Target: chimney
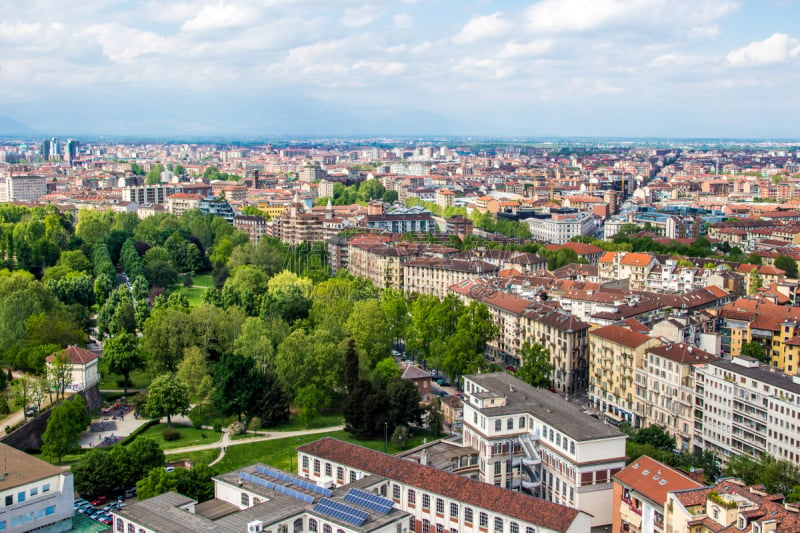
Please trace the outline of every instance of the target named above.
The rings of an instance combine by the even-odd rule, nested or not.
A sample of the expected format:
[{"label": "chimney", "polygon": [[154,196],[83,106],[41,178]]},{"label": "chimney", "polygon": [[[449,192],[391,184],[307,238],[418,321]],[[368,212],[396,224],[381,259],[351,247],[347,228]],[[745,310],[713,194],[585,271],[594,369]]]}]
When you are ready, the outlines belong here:
[{"label": "chimney", "polygon": [[704,483],[704,468],[696,468],[692,467],[687,474],[690,478],[699,483]]},{"label": "chimney", "polygon": [[427,467],[428,461],[428,452],[427,450],[423,450],[420,455],[420,459],[419,461],[421,465],[426,465]]}]

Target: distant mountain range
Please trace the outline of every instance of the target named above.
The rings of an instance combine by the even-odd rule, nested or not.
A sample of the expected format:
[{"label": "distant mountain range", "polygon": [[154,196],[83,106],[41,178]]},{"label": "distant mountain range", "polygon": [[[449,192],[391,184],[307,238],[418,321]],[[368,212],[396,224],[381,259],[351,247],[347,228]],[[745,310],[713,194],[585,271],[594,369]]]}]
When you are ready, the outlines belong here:
[{"label": "distant mountain range", "polygon": [[0,115],[0,137],[27,137],[32,135],[36,135],[36,131],[24,124],[8,117],[4,115]]}]

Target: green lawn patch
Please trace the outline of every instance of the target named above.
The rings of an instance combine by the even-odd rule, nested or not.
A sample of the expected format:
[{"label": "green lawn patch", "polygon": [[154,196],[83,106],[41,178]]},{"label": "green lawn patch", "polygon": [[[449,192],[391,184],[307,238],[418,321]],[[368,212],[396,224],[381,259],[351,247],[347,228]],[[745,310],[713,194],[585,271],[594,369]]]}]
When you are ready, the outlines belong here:
[{"label": "green lawn patch", "polygon": [[[193,462],[193,464],[203,464],[207,465],[218,457],[220,450],[218,449],[214,449],[210,450],[204,450],[179,454],[174,454],[166,455],[167,462],[170,462],[182,460],[189,460]],[[218,470],[216,471],[220,472],[222,471]],[[215,464],[215,469],[217,468]]]},{"label": "green lawn patch", "polygon": [[[122,375],[111,373],[108,368],[108,361],[101,358],[99,363],[100,381],[99,385],[101,389],[122,389]],[[131,385],[129,383],[129,389],[141,389],[148,387],[152,378],[148,372],[144,370],[136,370],[130,374]]]},{"label": "green lawn patch", "polygon": [[[228,447],[224,459],[213,468],[222,473],[232,471],[259,462],[267,464],[286,471],[296,473],[296,448],[324,437],[331,437],[380,451],[384,450],[384,443],[382,439],[361,441],[344,431],[325,433],[250,443]],[[409,448],[420,445],[425,438],[431,440],[429,432],[421,430],[416,430]],[[392,454],[402,451],[388,442],[388,452]]]},{"label": "green lawn patch", "polygon": [[162,434],[167,425],[165,424],[158,424],[141,433],[138,437],[147,437],[151,438],[157,442],[162,450],[206,444],[210,444],[216,442],[221,438],[221,434],[209,429],[194,429],[193,426],[173,424],[173,427],[180,432],[180,438],[172,441],[165,441]]},{"label": "green lawn patch", "polygon": [[213,280],[211,274],[204,274],[202,275],[196,275],[192,277],[192,281],[194,286],[209,288],[213,287]]},{"label": "green lawn patch", "polygon": [[266,429],[265,431],[301,431],[307,429],[316,429],[336,426],[344,424],[344,417],[339,413],[332,413],[328,414],[321,414],[310,422],[308,426],[303,423],[298,416],[292,415],[289,420],[281,424]]},{"label": "green lawn patch", "polygon": [[203,296],[207,290],[206,288],[194,287],[189,288],[185,287],[180,287],[177,292],[185,296],[191,308],[200,305],[203,301]]}]

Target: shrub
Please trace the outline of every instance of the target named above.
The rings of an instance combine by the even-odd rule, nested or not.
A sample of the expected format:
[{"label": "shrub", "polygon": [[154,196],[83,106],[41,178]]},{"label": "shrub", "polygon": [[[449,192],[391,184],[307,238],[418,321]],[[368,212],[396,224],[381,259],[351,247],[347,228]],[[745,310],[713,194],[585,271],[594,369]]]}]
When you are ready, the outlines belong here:
[{"label": "shrub", "polygon": [[202,429],[204,417],[200,414],[193,411],[188,415],[194,429]]},{"label": "shrub", "polygon": [[261,421],[260,417],[252,417],[249,422],[248,427],[249,429],[254,431],[262,429]]},{"label": "shrub", "polygon": [[246,426],[243,422],[235,421],[230,424],[228,428],[229,436],[233,436],[245,434],[246,430]]},{"label": "shrub", "polygon": [[213,425],[213,430],[216,432],[221,432],[222,430],[222,422],[219,420],[214,420]]},{"label": "shrub", "polygon": [[165,428],[162,433],[162,436],[165,441],[174,441],[179,439],[181,435],[177,429],[173,428]]}]

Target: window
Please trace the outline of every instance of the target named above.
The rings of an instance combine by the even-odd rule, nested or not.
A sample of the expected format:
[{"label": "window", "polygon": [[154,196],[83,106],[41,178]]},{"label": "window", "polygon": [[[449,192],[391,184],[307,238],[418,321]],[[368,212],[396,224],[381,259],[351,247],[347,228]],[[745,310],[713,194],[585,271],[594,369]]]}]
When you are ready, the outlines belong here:
[{"label": "window", "polygon": [[315,519],[311,518],[310,517],[308,528],[309,526],[309,531],[317,532],[317,522]]},{"label": "window", "polygon": [[116,527],[117,531],[124,532],[124,521],[117,519],[116,522]]},{"label": "window", "polygon": [[422,507],[425,511],[426,510],[430,509],[430,496],[427,494],[423,494],[422,499]]},{"label": "window", "polygon": [[572,441],[570,443],[570,453],[574,455],[575,453],[575,443],[576,442]]},{"label": "window", "polygon": [[303,456],[302,459],[302,467],[304,470],[308,470],[309,466],[309,457],[307,456]]},{"label": "window", "polygon": [[344,468],[338,465],[337,470],[337,481],[342,482],[344,481]]},{"label": "window", "polygon": [[436,527],[436,533],[444,533],[444,526],[441,524],[437,524]]},{"label": "window", "polygon": [[304,529],[303,525],[303,521],[302,518],[301,518],[294,520],[293,527],[293,533],[302,533],[303,529]]},{"label": "window", "polygon": [[315,474],[319,474],[320,472],[320,467],[321,465],[319,460],[315,458],[314,463],[314,472]]},{"label": "window", "polygon": [[43,493],[48,492],[49,492],[50,488],[50,484],[48,483],[43,485],[42,490]]},{"label": "window", "polygon": [[713,507],[713,518],[716,520],[720,519],[719,518],[719,508],[717,507]]},{"label": "window", "polygon": [[510,533],[519,533],[519,526],[518,524],[514,522],[510,522]]},{"label": "window", "polygon": [[499,420],[495,420],[495,431],[501,431],[502,427],[502,421],[498,419]]},{"label": "window", "polygon": [[332,475],[332,466],[331,464],[326,462],[325,467],[325,474],[326,476],[331,477]]},{"label": "window", "polygon": [[351,471],[349,476],[350,480],[351,483],[356,481],[357,479],[357,475],[355,471]]},{"label": "window", "polygon": [[415,491],[412,489],[408,489],[407,500],[408,498],[408,504],[410,505],[414,505],[416,500],[415,495]]},{"label": "window", "polygon": [[450,503],[450,517],[454,519],[458,519],[458,504],[454,503]]},{"label": "window", "polygon": [[2,521],[0,521],[0,531],[4,531],[6,528],[6,521],[4,520]]},{"label": "window", "polygon": [[135,527],[132,523],[128,523],[128,525],[127,529],[128,533],[135,533]]},{"label": "window", "polygon": [[13,495],[7,495],[5,498],[5,505],[8,506],[14,505],[13,504]]},{"label": "window", "polygon": [[32,497],[37,495],[38,493],[38,487],[34,487],[30,489],[30,496]]},{"label": "window", "polygon": [[507,423],[507,430],[513,430],[513,418],[508,418]]},{"label": "window", "polygon": [[502,533],[504,529],[504,523],[503,519],[499,517],[495,517],[494,522],[494,531],[497,532]]},{"label": "window", "polygon": [[401,496],[401,488],[399,485],[395,484],[392,489],[393,491],[393,499],[398,500],[400,500]]},{"label": "window", "polygon": [[468,507],[464,507],[464,519],[465,523],[470,524],[472,524],[473,520],[473,512],[472,508]]},{"label": "window", "polygon": [[443,499],[437,497],[436,502],[436,512],[439,514],[444,514],[444,503]]},{"label": "window", "polygon": [[536,530],[534,528],[530,527],[526,527],[526,533],[536,533]]},{"label": "window", "polygon": [[248,494],[243,492],[241,495],[241,505],[245,507],[249,507],[250,502]]},{"label": "window", "polygon": [[416,519],[413,515],[410,517],[409,524],[409,530],[413,532],[414,531],[416,531]]},{"label": "window", "polygon": [[488,514],[484,512],[480,512],[479,515],[479,526],[485,528],[489,527],[488,526]]},{"label": "window", "polygon": [[430,523],[428,520],[424,519],[422,523],[422,533],[430,533]]},{"label": "window", "polygon": [[524,429],[526,425],[526,419],[523,415],[522,417],[519,417],[519,421],[518,424],[520,429]]},{"label": "window", "polygon": [[18,491],[17,499],[18,503],[24,502],[25,500],[25,492],[23,491],[19,492]]},{"label": "window", "polygon": [[328,524],[324,524],[323,527],[323,533],[332,533],[332,529],[330,525]]},{"label": "window", "polygon": [[494,464],[494,471],[495,475],[500,475],[501,473],[501,469],[502,465],[501,462],[497,462],[495,463]]}]

